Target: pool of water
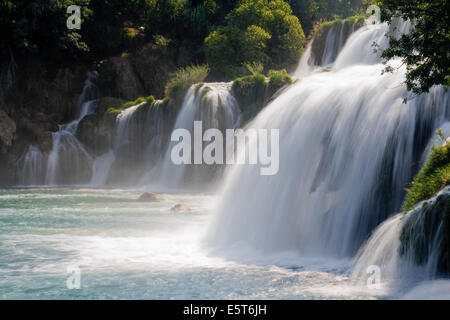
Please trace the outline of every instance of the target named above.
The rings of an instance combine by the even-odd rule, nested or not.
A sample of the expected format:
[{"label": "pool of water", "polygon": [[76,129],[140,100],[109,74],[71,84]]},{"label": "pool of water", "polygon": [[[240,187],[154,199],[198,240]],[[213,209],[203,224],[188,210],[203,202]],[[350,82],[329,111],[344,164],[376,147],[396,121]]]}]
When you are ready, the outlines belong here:
[{"label": "pool of water", "polygon": [[[253,299],[366,299],[391,297],[387,289],[369,290],[365,285],[349,280],[350,260],[336,261],[308,259],[302,259],[294,253],[281,253],[274,257],[242,250],[238,255],[211,249],[204,238],[214,207],[215,197],[210,195],[160,194],[165,199],[160,202],[147,203],[135,201],[142,192],[135,190],[66,188],[33,188],[29,189],[0,189],[0,298],[5,299]],[[170,209],[177,204],[183,205],[185,210],[175,212]]]}]

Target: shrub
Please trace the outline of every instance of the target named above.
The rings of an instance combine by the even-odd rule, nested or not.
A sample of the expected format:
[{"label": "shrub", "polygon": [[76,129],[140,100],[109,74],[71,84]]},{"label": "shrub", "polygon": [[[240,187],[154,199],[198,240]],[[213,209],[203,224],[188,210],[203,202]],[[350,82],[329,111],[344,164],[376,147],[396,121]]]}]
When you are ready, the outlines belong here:
[{"label": "shrub", "polygon": [[292,79],[285,69],[280,69],[282,70],[270,70],[268,74],[269,78],[269,83],[271,86],[279,88],[286,84],[290,84],[293,82]]},{"label": "shrub", "polygon": [[170,78],[166,85],[165,90],[165,95],[170,98],[175,100],[180,99],[184,96],[185,91],[192,85],[203,81],[207,76],[209,72],[209,69],[207,65],[192,65],[178,70],[170,75]]},{"label": "shrub", "polygon": [[416,204],[431,197],[444,187],[450,184],[450,145],[448,142],[445,146],[433,147],[429,159],[413,180],[411,188],[407,190],[408,192],[402,208],[404,212],[406,212],[414,208]]},{"label": "shrub", "polygon": [[289,4],[281,0],[243,0],[240,5],[226,16],[227,25],[218,28],[212,32],[205,39],[205,52],[207,60],[213,71],[229,79],[243,74],[243,66],[250,61],[261,64],[266,68],[283,68],[292,66],[296,64],[307,42],[298,18],[293,15]]}]

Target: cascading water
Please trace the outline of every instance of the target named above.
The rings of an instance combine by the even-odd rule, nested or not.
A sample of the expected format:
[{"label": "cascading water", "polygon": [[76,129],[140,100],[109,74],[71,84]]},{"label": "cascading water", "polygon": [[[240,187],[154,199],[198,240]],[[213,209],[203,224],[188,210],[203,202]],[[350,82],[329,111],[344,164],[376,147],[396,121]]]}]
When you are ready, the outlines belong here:
[{"label": "cascading water", "polygon": [[334,62],[346,43],[347,40],[352,33],[362,25],[360,21],[353,22],[337,21],[330,26],[332,27],[325,28],[326,32],[322,31],[315,35],[314,40],[309,43],[301,58],[294,75],[297,79],[307,75],[312,71],[317,70],[317,66],[329,67],[333,65]]},{"label": "cascading water", "polygon": [[[95,163],[93,177],[97,177],[95,184],[103,184],[108,181],[115,183],[120,182],[121,185],[131,184],[136,185],[144,174],[152,168],[158,163],[162,156],[161,150],[163,150],[167,140],[167,129],[172,121],[170,113],[165,112],[161,99],[150,103],[144,102],[126,109],[119,114],[116,119],[116,128],[115,139],[113,149],[101,157],[106,161],[97,168]],[[99,180],[97,172],[107,173]]]},{"label": "cascading water", "polygon": [[443,231],[445,218],[442,208],[439,203],[444,204],[450,200],[450,187],[446,187],[432,198],[418,204],[416,208],[405,214],[401,213],[393,216],[379,226],[358,253],[351,275],[355,281],[365,281],[367,268],[372,265],[378,266],[382,272],[382,276],[385,281],[390,281],[395,284],[402,283],[404,287],[423,280],[433,280],[439,278],[443,272],[449,273],[449,258],[441,255],[444,251],[442,247],[444,238]]},{"label": "cascading water", "polygon": [[[194,138],[194,121],[201,121],[203,130],[214,128],[220,129],[223,133],[225,129],[232,129],[239,126],[241,117],[241,113],[236,100],[231,93],[231,83],[208,83],[203,85],[193,85],[188,91],[185,97],[180,111],[175,122],[174,129],[187,129],[191,133],[191,137]],[[186,165],[176,165],[172,163],[171,156],[172,147],[179,142],[170,142],[165,153],[164,157],[157,166],[146,175],[142,181],[152,185],[162,186],[169,189],[176,189],[183,186],[184,180],[189,181],[190,189],[197,187],[211,180],[218,171],[218,166]]]},{"label": "cascading water", "polygon": [[38,146],[34,145],[29,145],[24,153],[17,163],[18,171],[18,181],[20,185],[38,185],[42,184],[44,180],[45,166],[44,157],[40,150]]},{"label": "cascading water", "polygon": [[51,152],[48,156],[45,182],[47,185],[84,183],[88,181],[91,173],[91,168],[93,160],[91,156],[85,149],[75,136],[79,122],[88,114],[92,113],[97,106],[98,90],[93,81],[97,74],[96,72],[88,72],[88,77],[84,85],[83,90],[78,100],[77,118],[69,123],[60,125],[58,131],[52,134],[52,138],[53,144]]},{"label": "cascading water", "polygon": [[280,129],[280,168],[278,174],[273,176],[260,176],[260,166],[234,166],[226,178],[214,221],[208,236],[208,242],[217,248],[248,249],[265,254],[293,251],[303,256],[336,257],[340,258],[354,255],[372,230],[390,215],[398,210],[404,197],[404,186],[410,181],[417,168],[417,164],[432,132],[449,118],[448,92],[440,87],[433,88],[429,94],[418,96],[403,104],[403,99],[407,94],[404,84],[406,70],[401,66],[395,74],[381,74],[384,67],[371,45],[375,39],[381,48],[387,44],[384,35],[389,29],[387,24],[364,26],[350,36],[330,72],[317,71],[303,78],[269,104],[252,122],[251,128]]}]

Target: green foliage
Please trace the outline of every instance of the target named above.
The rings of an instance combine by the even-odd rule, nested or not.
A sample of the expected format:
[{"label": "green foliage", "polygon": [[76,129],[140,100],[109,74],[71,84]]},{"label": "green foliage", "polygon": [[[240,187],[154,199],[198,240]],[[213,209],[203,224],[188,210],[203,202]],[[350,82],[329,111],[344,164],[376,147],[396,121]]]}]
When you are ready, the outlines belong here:
[{"label": "green foliage", "polygon": [[294,13],[299,19],[306,34],[310,34],[313,30],[314,24],[319,21],[330,20],[338,18],[343,18],[354,15],[359,14],[363,7],[363,2],[359,0],[287,0],[291,7]]},{"label": "green foliage", "polygon": [[124,110],[130,107],[135,106],[139,104],[145,103],[146,104],[152,104],[155,102],[155,98],[151,95],[147,97],[140,97],[133,101],[129,101],[123,104],[121,107],[117,108],[112,107],[107,109],[105,113],[112,115],[116,115],[120,113]]},{"label": "green foliage", "polygon": [[403,211],[406,212],[414,208],[415,205],[419,202],[427,199],[431,197],[446,186],[450,184],[450,144],[446,144],[445,146],[433,147],[430,158],[413,180],[411,189],[409,189],[404,203],[403,204]]},{"label": "green foliage", "polygon": [[268,73],[269,80],[269,84],[273,87],[277,87],[279,88],[286,84],[290,84],[293,82],[292,79],[285,69],[280,69],[282,70],[270,70]]},{"label": "green foliage", "polygon": [[266,77],[262,74],[256,74],[242,77],[235,79],[232,86],[233,94],[238,102],[243,114],[242,119],[244,123],[248,121],[254,117],[264,105],[265,101],[264,102],[265,93],[267,86]]},{"label": "green foliage", "polygon": [[279,70],[270,70],[268,74],[268,78],[263,75],[264,74],[254,72],[250,75],[238,78],[233,81],[232,90],[235,97],[242,111],[243,115],[242,119],[244,124],[256,116],[261,109],[267,104],[267,98],[271,97],[276,91],[285,85],[290,85],[293,81],[285,69]]},{"label": "green foliage", "polygon": [[78,5],[81,9],[82,25],[84,21],[92,16],[92,10],[88,7],[91,0],[68,0],[14,1],[4,0],[0,2],[0,47],[7,47],[20,55],[38,54],[42,54],[46,52],[48,46],[61,50],[62,53],[73,56],[80,53],[89,51],[89,47],[83,40],[79,30],[69,30],[66,25],[66,20],[69,15],[65,12],[70,5]]},{"label": "green foliage", "polygon": [[186,90],[192,85],[203,81],[207,76],[209,72],[209,69],[207,65],[192,65],[178,70],[174,73],[170,75],[170,78],[166,85],[165,90],[165,95],[170,98],[176,100],[182,98]]},{"label": "green foliage", "polygon": [[264,69],[264,66],[260,63],[254,62],[252,63],[246,63],[245,66],[252,76],[253,75],[262,74]]},{"label": "green foliage", "polygon": [[[414,26],[410,33],[403,35],[399,38],[390,37],[390,46],[382,53],[382,57],[387,61],[394,57],[401,57],[407,68],[406,84],[408,90],[418,94],[424,92],[428,92],[433,85],[443,85],[447,87],[450,85],[450,61],[449,57],[450,49],[450,28],[448,12],[449,4],[449,0],[380,0],[376,2],[381,8],[382,20],[387,21],[391,23],[393,18],[400,17],[403,19],[412,21]],[[388,65],[384,71],[391,72],[395,70]]]},{"label": "green foliage", "polygon": [[238,7],[229,13],[225,19],[227,24],[218,28],[209,34],[205,41],[205,52],[207,60],[213,71],[228,78],[232,78],[242,74],[244,70],[243,66],[247,63],[254,63],[261,64],[265,67],[278,68],[289,67],[297,63],[299,57],[306,43],[304,34],[298,18],[294,16],[288,3],[281,0],[253,0],[243,0]]}]

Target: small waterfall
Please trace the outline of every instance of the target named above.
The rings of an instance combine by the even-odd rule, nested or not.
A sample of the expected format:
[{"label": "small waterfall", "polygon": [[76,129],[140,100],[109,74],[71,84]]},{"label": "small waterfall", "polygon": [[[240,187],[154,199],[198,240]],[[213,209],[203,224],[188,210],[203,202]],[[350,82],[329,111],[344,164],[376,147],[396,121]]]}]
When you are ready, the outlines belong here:
[{"label": "small waterfall", "polygon": [[[204,131],[210,128],[216,128],[222,130],[235,128],[240,125],[241,113],[236,100],[231,93],[231,87],[232,83],[209,83],[201,85],[193,85],[187,92],[173,129],[177,129],[182,128],[190,131],[193,139],[194,121],[202,121],[202,127]],[[153,185],[163,186],[170,189],[176,189],[183,186],[184,180],[189,181],[190,188],[197,187],[211,180],[218,171],[218,166],[198,165],[176,165],[171,162],[171,149],[179,142],[170,142],[163,158],[156,167],[152,170],[144,177],[143,182]]]},{"label": "small waterfall", "polygon": [[91,170],[93,160],[91,156],[85,149],[75,136],[79,122],[88,114],[92,113],[97,106],[98,90],[94,83],[94,79],[98,76],[96,72],[88,72],[88,77],[78,100],[77,118],[69,123],[60,125],[57,132],[52,133],[52,150],[48,156],[45,182],[47,185],[66,184],[74,184],[85,183],[90,180]]},{"label": "small waterfall", "polygon": [[344,37],[344,31],[345,23],[335,23],[328,33],[326,39],[325,47],[321,61],[321,65],[326,66],[332,64],[341,50],[346,39]]},{"label": "small waterfall", "polygon": [[113,162],[104,164],[110,167],[107,180],[111,183],[130,184],[136,185],[141,180],[143,175],[154,167],[162,157],[162,153],[167,141],[167,134],[168,125],[172,122],[170,113],[166,112],[162,101],[158,100],[151,103],[144,102],[126,109],[119,114],[116,119],[116,135],[113,150]]},{"label": "small waterfall", "polygon": [[406,286],[425,280],[433,280],[439,278],[441,274],[440,270],[445,268],[449,272],[448,257],[441,257],[442,248],[444,221],[442,209],[438,202],[448,203],[450,196],[450,187],[446,187],[434,197],[418,204],[416,208],[405,214],[396,214],[378,227],[359,251],[352,271],[352,276],[356,281],[365,280],[367,276],[366,269],[371,265],[378,266],[385,281],[390,280],[396,283],[402,283]]},{"label": "small waterfall", "polygon": [[315,70],[322,70],[324,67],[330,69],[341,51],[346,46],[346,42],[350,35],[363,25],[362,20],[357,20],[356,22],[342,21],[337,20],[330,25],[325,25],[316,32],[312,41],[308,45],[302,56],[295,72],[294,73],[294,77],[299,78],[306,76]]},{"label": "small waterfall", "polygon": [[115,158],[114,150],[110,150],[104,154],[97,157],[94,161],[92,167],[92,175],[90,185],[95,186],[103,186],[106,184],[110,169],[112,165]]},{"label": "small waterfall", "polygon": [[39,185],[44,183],[44,179],[45,167],[44,157],[40,150],[38,146],[34,145],[29,145],[17,163],[18,173],[19,176],[18,179],[20,185]]},{"label": "small waterfall", "polygon": [[[331,72],[313,73],[297,82],[279,96],[262,111],[250,125],[255,128],[280,129],[280,170],[276,176],[259,176],[260,166],[234,166],[226,178],[214,221],[208,237],[209,242],[216,247],[248,248],[266,254],[293,250],[303,256],[340,257],[353,256],[374,228],[399,209],[404,197],[404,186],[412,179],[423,151],[434,130],[449,119],[448,91],[441,87],[434,87],[429,94],[410,99],[406,104],[402,102],[407,93],[404,83],[406,69],[401,66],[395,74],[380,74],[384,66],[379,59],[375,62],[370,42],[358,39],[373,39],[388,31],[388,25],[364,26],[352,34],[341,51]],[[354,60],[353,64],[337,62]],[[380,47],[386,39],[382,36]],[[350,53],[348,46],[353,48]]]}]

